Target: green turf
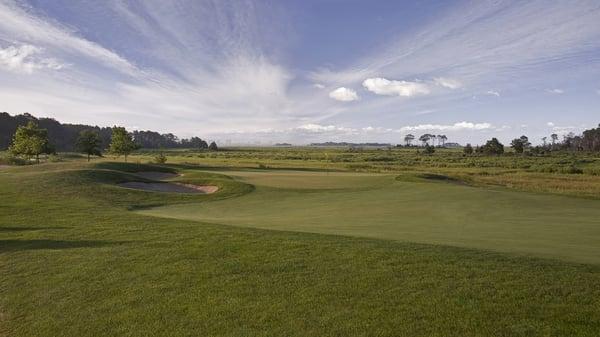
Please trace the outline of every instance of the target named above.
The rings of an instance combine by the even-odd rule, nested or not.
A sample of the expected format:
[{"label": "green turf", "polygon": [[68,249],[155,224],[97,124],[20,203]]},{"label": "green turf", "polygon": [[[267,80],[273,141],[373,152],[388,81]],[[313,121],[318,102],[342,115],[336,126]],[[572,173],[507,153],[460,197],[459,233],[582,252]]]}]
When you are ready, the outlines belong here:
[{"label": "green turf", "polygon": [[144,210],[140,214],[258,228],[347,235],[484,249],[589,263],[600,263],[600,201],[486,188],[464,186],[459,183],[450,181],[408,179],[398,180],[389,175],[377,175],[292,171],[230,171],[221,172],[258,186],[255,192],[240,197],[220,201],[167,206]]},{"label": "green turf", "polygon": [[[407,336],[596,336],[600,328],[600,266],[526,257],[480,250],[342,236],[262,230],[139,215],[130,211],[154,205],[176,204],[223,203],[261,195],[266,188],[278,193],[302,193],[305,197],[365,192],[365,187],[336,186],[324,192],[314,188],[295,191],[288,187],[283,191],[259,185],[256,189],[223,176],[186,169],[180,180],[195,183],[212,183],[222,187],[221,192],[208,196],[150,193],[119,188],[114,183],[134,179],[128,172],[158,169],[154,167],[111,164],[96,166],[74,163],[60,163],[33,167],[0,170],[0,336]],[[420,183],[420,186],[436,186],[440,183]]]}]

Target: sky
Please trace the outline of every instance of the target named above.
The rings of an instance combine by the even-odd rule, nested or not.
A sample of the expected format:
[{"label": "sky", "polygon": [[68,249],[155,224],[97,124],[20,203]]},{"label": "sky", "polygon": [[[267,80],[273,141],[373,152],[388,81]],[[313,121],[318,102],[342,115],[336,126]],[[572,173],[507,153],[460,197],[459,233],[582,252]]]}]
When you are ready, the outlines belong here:
[{"label": "sky", "polygon": [[264,0],[260,1],[146,0],[0,0],[0,110],[15,114],[27,112],[65,122],[105,126],[120,125],[132,129],[172,132],[181,137],[197,136],[227,144],[269,144],[285,142],[295,144],[329,141],[402,143],[406,134],[445,134],[450,142],[479,144],[494,136],[505,142],[524,134],[534,143],[551,134],[577,133],[600,124],[600,2],[596,0],[549,1],[545,0],[516,1],[492,0],[454,1]]}]

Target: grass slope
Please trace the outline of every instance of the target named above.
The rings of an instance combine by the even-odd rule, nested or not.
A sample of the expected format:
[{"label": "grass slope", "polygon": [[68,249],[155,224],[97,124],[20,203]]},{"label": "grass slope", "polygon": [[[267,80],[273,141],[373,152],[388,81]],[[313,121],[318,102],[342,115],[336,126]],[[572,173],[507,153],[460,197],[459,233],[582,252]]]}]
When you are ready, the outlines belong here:
[{"label": "grass slope", "polygon": [[408,179],[398,180],[389,175],[360,174],[290,171],[251,171],[222,171],[257,186],[256,192],[236,198],[219,201],[166,206],[145,210],[140,213],[148,215],[268,229],[347,235],[484,249],[562,259],[576,262],[600,263],[600,201],[521,192],[502,189],[476,188],[462,185],[452,181]]},{"label": "grass slope", "polygon": [[240,228],[142,216],[126,210],[156,204],[194,203],[215,198],[228,198],[250,192],[248,186],[220,176],[184,171],[184,178],[192,182],[207,181],[224,186],[222,193],[209,196],[186,196],[125,190],[114,187],[113,182],[134,179],[122,170],[157,169],[116,165],[105,167],[60,164],[0,171],[0,335],[9,336],[271,336],[275,335],[300,336],[596,336],[600,328],[600,267],[498,254],[475,250],[346,237]]}]

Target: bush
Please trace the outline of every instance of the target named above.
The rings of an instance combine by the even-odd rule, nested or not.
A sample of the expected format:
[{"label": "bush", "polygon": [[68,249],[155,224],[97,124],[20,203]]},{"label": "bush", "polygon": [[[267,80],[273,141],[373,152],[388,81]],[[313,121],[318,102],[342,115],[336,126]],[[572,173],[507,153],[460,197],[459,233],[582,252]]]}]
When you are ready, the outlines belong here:
[{"label": "bush", "polygon": [[165,164],[167,161],[167,157],[163,154],[165,153],[161,152],[154,157],[154,162],[158,164]]},{"label": "bush", "polygon": [[600,176],[600,168],[598,167],[590,167],[583,169],[583,173],[588,175],[599,176]]},{"label": "bush", "polygon": [[583,170],[573,165],[561,169],[561,173],[570,174],[582,174],[584,173]]},{"label": "bush", "polygon": [[56,154],[50,154],[47,158],[48,162],[59,162],[63,161],[62,157]]},{"label": "bush", "polygon": [[433,154],[435,152],[435,148],[432,146],[428,144],[426,144],[424,148],[424,153],[427,154]]},{"label": "bush", "polygon": [[30,162],[22,158],[18,157],[14,155],[9,152],[4,152],[6,153],[0,153],[0,165],[25,165],[30,164]]},{"label": "bush", "polygon": [[473,154],[474,151],[473,148],[469,142],[463,149],[463,153],[466,155],[470,155]]}]

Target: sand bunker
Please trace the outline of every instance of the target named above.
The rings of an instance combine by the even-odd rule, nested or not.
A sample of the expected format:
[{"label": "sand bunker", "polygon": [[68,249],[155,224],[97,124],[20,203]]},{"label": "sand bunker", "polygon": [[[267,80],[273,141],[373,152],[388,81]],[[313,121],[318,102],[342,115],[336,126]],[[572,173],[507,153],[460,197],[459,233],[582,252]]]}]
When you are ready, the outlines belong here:
[{"label": "sand bunker", "polygon": [[214,193],[218,191],[218,187],[208,185],[204,186],[188,184],[178,183],[155,183],[133,182],[126,182],[126,183],[117,184],[122,187],[135,189],[147,191],[162,192],[183,193],[188,193],[209,194]]},{"label": "sand bunker", "polygon": [[145,179],[152,180],[165,180],[174,178],[180,175],[173,173],[164,172],[150,171],[145,171],[143,172],[139,172],[133,173],[136,175]]}]

